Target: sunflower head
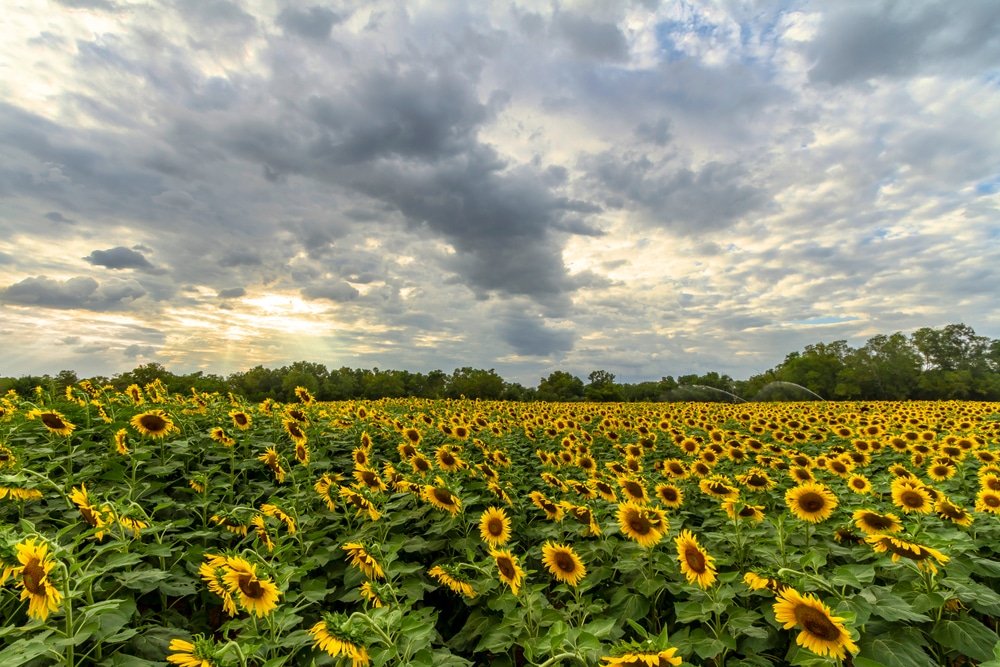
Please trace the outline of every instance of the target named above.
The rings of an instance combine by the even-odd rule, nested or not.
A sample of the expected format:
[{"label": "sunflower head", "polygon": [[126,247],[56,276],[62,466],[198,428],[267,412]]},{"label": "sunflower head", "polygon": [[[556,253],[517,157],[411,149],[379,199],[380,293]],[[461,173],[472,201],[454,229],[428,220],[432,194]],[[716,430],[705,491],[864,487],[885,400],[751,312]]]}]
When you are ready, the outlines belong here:
[{"label": "sunflower head", "polygon": [[714,566],[714,558],[708,554],[701,548],[695,535],[688,530],[683,530],[675,540],[678,560],[682,571],[685,575],[689,583],[697,583],[703,590],[708,588],[716,581],[716,570]]},{"label": "sunflower head", "polygon": [[141,434],[156,439],[160,439],[165,437],[174,431],[177,430],[171,418],[163,410],[151,410],[133,416],[129,423]]},{"label": "sunflower head", "polygon": [[556,580],[574,587],[586,576],[586,567],[571,546],[563,544],[559,544],[548,541],[543,546],[543,563]]},{"label": "sunflower head", "polygon": [[484,511],[480,519],[479,527],[482,540],[491,547],[495,547],[506,544],[510,540],[511,532],[510,520],[503,509],[491,506]]},{"label": "sunflower head", "polygon": [[859,650],[843,622],[843,618],[834,616],[830,608],[813,595],[803,595],[791,588],[787,588],[779,593],[773,608],[776,619],[786,629],[798,628],[800,631],[796,638],[797,644],[821,656],[829,656],[842,659],[849,653],[855,653]]},{"label": "sunflower head", "polygon": [[836,497],[825,485],[813,482],[808,482],[787,490],[785,497],[786,503],[794,516],[801,520],[813,523],[819,523],[829,518],[839,503]]}]

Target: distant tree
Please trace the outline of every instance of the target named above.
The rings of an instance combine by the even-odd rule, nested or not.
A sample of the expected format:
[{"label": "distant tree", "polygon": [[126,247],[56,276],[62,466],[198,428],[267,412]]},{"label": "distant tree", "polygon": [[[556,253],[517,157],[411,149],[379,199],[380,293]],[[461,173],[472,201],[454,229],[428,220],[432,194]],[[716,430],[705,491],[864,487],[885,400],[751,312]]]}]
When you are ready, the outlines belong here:
[{"label": "distant tree", "polygon": [[482,399],[499,400],[504,391],[504,380],[492,369],[487,370],[464,367],[455,370],[449,380],[446,390],[446,395],[451,398],[465,397],[471,399],[477,398]]},{"label": "distant tree", "polygon": [[582,380],[565,371],[557,370],[540,380],[537,390],[537,400],[556,402],[564,402],[582,400],[584,396],[584,384]]},{"label": "distant tree", "polygon": [[588,376],[588,383],[584,389],[585,398],[590,401],[607,402],[622,401],[623,397],[620,386],[615,383],[615,375],[605,370],[594,370]]}]

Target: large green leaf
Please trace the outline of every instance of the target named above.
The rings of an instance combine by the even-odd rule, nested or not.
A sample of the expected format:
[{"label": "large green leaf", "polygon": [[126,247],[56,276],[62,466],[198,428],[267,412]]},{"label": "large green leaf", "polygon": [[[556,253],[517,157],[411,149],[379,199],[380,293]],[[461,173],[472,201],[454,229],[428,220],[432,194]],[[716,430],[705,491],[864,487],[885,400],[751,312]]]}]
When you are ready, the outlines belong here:
[{"label": "large green leaf", "polygon": [[985,661],[993,658],[993,647],[1000,639],[997,634],[977,620],[968,616],[963,616],[956,619],[944,619],[938,622],[931,632],[931,637],[942,646],[978,661]]},{"label": "large green leaf", "polygon": [[854,663],[860,667],[935,667],[935,663],[922,647],[926,644],[926,640],[920,631],[912,628],[902,628],[879,634],[863,635],[860,642],[860,652]]}]

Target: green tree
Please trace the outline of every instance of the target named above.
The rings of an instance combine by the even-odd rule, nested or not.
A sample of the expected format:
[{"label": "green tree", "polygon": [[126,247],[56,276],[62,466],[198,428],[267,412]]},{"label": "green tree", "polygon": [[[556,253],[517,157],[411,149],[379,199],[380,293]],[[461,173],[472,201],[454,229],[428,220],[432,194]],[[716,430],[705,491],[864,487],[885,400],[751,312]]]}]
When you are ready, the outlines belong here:
[{"label": "green tree", "polygon": [[556,370],[546,377],[541,379],[537,388],[537,400],[556,402],[578,401],[584,398],[584,384],[582,380],[566,371]]}]

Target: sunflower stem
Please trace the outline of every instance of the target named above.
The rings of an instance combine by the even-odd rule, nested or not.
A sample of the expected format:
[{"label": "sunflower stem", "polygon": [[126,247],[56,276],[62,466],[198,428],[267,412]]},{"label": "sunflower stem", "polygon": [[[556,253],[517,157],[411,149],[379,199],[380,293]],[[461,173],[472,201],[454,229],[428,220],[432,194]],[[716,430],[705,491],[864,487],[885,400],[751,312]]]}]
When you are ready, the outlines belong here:
[{"label": "sunflower stem", "polygon": [[537,667],[550,667],[566,659],[570,658],[574,659],[582,664],[586,665],[587,663],[577,652],[565,652],[554,656],[539,664]]}]

